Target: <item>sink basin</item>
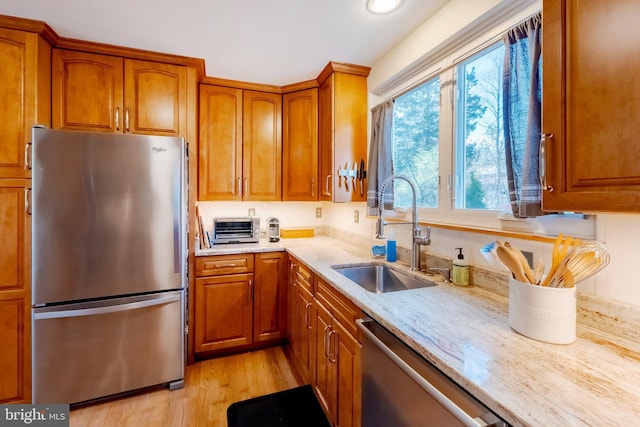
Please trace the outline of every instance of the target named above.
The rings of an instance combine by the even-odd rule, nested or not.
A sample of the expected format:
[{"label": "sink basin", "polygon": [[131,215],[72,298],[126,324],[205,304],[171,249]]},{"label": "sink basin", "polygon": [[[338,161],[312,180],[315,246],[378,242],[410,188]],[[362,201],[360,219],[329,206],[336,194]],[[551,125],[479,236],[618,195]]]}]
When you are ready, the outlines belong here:
[{"label": "sink basin", "polygon": [[371,264],[339,265],[331,267],[336,271],[357,284],[366,290],[375,293],[384,293],[435,286],[437,284],[424,278],[416,277],[384,264],[373,263]]}]

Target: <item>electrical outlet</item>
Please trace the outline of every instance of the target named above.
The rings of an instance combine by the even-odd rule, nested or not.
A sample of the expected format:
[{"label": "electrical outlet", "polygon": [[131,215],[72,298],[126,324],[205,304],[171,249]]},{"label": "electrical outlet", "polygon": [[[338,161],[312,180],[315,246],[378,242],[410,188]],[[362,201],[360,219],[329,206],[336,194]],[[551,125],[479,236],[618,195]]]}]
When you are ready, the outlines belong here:
[{"label": "electrical outlet", "polygon": [[248,211],[248,216],[252,217],[255,216],[255,209],[253,208],[249,208]]},{"label": "electrical outlet", "polygon": [[359,223],[359,210],[355,210],[354,213],[354,221],[355,223]]},{"label": "electrical outlet", "polygon": [[533,257],[533,253],[528,251],[522,251],[522,252],[530,267],[533,268],[534,264]]},{"label": "electrical outlet", "polygon": [[322,216],[322,208],[320,207],[316,207],[316,209],[315,214],[316,218],[321,218]]}]

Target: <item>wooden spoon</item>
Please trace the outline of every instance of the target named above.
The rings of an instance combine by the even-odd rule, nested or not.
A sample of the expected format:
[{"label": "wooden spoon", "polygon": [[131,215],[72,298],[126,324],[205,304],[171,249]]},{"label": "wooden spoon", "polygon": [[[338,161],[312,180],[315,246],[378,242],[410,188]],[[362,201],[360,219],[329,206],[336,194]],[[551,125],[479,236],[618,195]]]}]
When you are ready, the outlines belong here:
[{"label": "wooden spoon", "polygon": [[508,242],[505,242],[505,246],[509,249],[515,254],[517,259],[519,260],[523,267],[523,270],[528,282],[535,285],[535,276],[528,263],[523,253],[516,247],[512,245]]},{"label": "wooden spoon", "polygon": [[529,283],[529,282],[524,272],[523,265],[517,257],[514,252],[502,244],[498,244],[496,247],[496,253],[501,262],[510,270],[512,274],[515,279],[522,282]]}]

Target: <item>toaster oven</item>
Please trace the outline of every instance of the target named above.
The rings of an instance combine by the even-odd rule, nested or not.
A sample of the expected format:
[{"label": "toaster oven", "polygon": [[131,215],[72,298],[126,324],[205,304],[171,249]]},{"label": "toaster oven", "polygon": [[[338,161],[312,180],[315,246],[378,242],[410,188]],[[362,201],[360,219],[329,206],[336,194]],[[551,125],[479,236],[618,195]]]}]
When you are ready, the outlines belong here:
[{"label": "toaster oven", "polygon": [[260,219],[255,217],[216,217],[213,221],[213,237],[212,244],[248,243],[255,243],[260,241]]}]

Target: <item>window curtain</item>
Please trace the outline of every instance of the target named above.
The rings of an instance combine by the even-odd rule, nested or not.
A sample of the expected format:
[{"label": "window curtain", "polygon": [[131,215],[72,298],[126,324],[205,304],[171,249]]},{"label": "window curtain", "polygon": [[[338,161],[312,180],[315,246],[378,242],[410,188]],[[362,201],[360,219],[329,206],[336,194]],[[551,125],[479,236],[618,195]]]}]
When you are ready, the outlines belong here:
[{"label": "window curtain", "polygon": [[503,81],[504,96],[503,101],[505,144],[509,193],[513,215],[519,218],[542,216],[541,199],[542,192],[539,174],[539,154],[541,119],[541,42],[542,22],[541,15],[539,14],[507,32],[504,37],[506,48]]},{"label": "window curtain", "polygon": [[[378,105],[372,108],[372,120],[371,137],[369,151],[369,170],[367,176],[368,180],[367,203],[367,214],[374,216],[378,214],[378,192],[385,178],[393,173],[392,146],[393,116],[393,101],[389,100]],[[391,184],[385,192],[384,209],[393,209],[393,187]]]}]

